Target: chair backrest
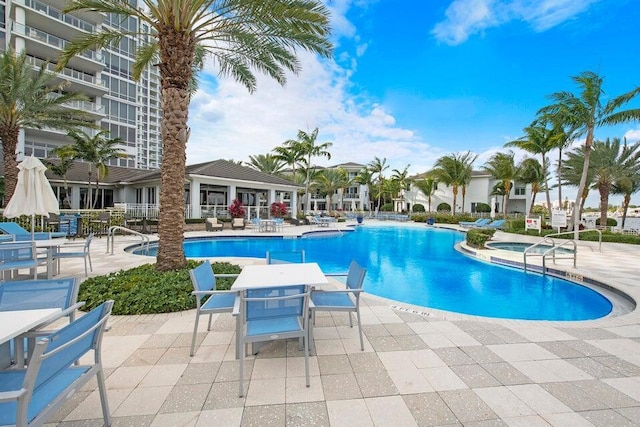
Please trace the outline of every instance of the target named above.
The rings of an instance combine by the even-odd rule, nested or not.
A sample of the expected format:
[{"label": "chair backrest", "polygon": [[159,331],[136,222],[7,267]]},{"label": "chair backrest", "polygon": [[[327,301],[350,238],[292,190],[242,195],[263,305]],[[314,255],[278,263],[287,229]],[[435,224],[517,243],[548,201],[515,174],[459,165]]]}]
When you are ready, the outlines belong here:
[{"label": "chair backrest", "polygon": [[274,264],[297,263],[305,263],[305,250],[294,250],[292,251],[267,251],[266,258],[267,264]]},{"label": "chair backrest", "polygon": [[64,310],[76,304],[79,290],[79,283],[78,279],[72,278],[28,280],[0,282],[0,311],[41,309],[48,308],[59,308]]},{"label": "chair backrest", "polygon": [[191,281],[195,291],[208,291],[216,289],[216,279],[211,266],[210,262],[207,260],[200,265],[193,269],[189,270]]},{"label": "chair backrest", "polygon": [[104,221],[106,222],[110,221],[111,217],[111,216],[110,212],[100,212],[98,218],[100,221]]},{"label": "chair backrest", "polygon": [[0,230],[7,234],[20,235],[30,234],[30,232],[19,225],[18,223],[14,222],[0,222]]},{"label": "chair backrest", "polygon": [[218,223],[217,218],[213,217],[208,217],[210,218],[206,218],[206,221],[211,224],[213,225],[217,225]]},{"label": "chair backrest", "polygon": [[35,260],[36,252],[35,247],[35,243],[31,241],[21,241],[17,242],[10,242],[0,243],[0,265],[15,262]]},{"label": "chair backrest", "polygon": [[364,278],[366,273],[366,269],[362,267],[353,259],[350,264],[347,276],[346,284],[347,288],[352,289],[361,289],[363,284]]},{"label": "chair backrest", "polygon": [[87,237],[86,242],[85,240],[84,251],[85,253],[89,253],[90,249],[90,246],[95,236],[95,233],[90,233]]},{"label": "chair backrest", "polygon": [[44,387],[62,371],[74,364],[78,359],[91,350],[95,350],[95,356],[96,362],[100,360],[100,344],[107,320],[113,305],[113,300],[105,302],[88,313],[77,319],[68,325],[58,330],[37,342],[25,376],[23,387],[31,394],[40,387]]},{"label": "chair backrest", "polygon": [[293,286],[246,290],[243,298],[245,305],[244,313],[245,321],[272,320],[295,317],[305,317],[308,312],[308,298],[309,294],[304,285],[295,285]]}]

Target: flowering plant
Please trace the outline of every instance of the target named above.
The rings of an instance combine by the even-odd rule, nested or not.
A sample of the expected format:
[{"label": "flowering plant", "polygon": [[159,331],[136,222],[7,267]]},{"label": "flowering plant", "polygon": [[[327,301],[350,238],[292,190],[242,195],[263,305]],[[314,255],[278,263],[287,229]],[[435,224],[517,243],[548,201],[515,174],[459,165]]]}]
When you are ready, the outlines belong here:
[{"label": "flowering plant", "polygon": [[234,218],[243,218],[246,216],[246,212],[244,207],[243,206],[241,201],[237,199],[234,199],[232,203],[229,207],[229,211],[230,215]]},{"label": "flowering plant", "polygon": [[284,203],[280,202],[275,202],[270,205],[270,212],[272,217],[280,218],[285,216],[288,214],[288,210],[286,205]]}]

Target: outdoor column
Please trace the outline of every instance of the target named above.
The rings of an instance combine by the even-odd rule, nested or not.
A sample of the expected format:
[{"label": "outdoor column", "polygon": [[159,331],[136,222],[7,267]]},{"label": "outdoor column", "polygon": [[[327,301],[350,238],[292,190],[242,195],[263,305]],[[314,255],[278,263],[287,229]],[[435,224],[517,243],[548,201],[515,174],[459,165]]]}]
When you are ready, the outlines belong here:
[{"label": "outdoor column", "polygon": [[291,192],[290,201],[290,207],[291,215],[293,216],[297,214],[297,191],[293,191]]},{"label": "outdoor column", "polygon": [[200,192],[200,182],[195,180],[190,181],[190,196],[191,218],[201,218]]},{"label": "outdoor column", "polygon": [[237,187],[234,185],[230,185],[228,186],[227,199],[227,207],[231,205],[233,201],[237,196]]}]

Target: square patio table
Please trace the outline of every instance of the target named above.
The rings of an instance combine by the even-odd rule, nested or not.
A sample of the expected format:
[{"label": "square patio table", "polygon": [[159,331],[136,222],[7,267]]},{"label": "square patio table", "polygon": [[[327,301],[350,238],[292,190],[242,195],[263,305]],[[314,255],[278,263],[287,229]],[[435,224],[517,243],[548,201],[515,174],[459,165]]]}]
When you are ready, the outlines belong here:
[{"label": "square patio table", "polygon": [[[51,308],[49,309],[19,310],[9,311],[0,311],[0,348],[4,352],[8,352],[9,347],[8,342],[12,339],[19,337],[22,334],[45,325],[55,320],[61,315],[62,311],[60,308]],[[24,348],[22,339],[18,339],[15,344],[16,358],[16,365],[20,367],[24,366]],[[0,360],[5,358],[0,356]]]},{"label": "square patio table", "polygon": [[46,249],[47,275],[47,279],[52,279],[53,276],[58,274],[57,267],[57,263],[55,263],[53,257],[58,251],[61,246],[68,242],[68,239],[58,238],[59,239],[41,240],[36,240],[35,242],[36,248],[41,249]]}]

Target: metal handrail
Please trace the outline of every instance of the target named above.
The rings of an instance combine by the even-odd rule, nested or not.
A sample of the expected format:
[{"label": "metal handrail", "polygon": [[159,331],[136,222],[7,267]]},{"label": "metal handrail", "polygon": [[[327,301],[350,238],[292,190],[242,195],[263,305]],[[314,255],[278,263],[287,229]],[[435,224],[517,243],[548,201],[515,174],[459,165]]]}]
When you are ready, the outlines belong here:
[{"label": "metal handrail", "polygon": [[106,253],[113,255],[114,251],[114,243],[115,231],[119,231],[127,233],[132,235],[141,237],[143,242],[143,248],[148,255],[150,240],[147,235],[141,233],[122,226],[111,226],[108,231],[107,240],[107,249]]},{"label": "metal handrail", "polygon": [[[525,249],[524,254],[524,271],[527,272],[527,256],[542,256],[542,275],[546,274],[546,259],[547,255],[551,254],[553,258],[553,262],[555,263],[556,259],[568,259],[573,258],[573,267],[576,268],[577,262],[577,245],[574,239],[567,240],[556,246],[556,242],[552,238],[557,236],[576,233],[576,231],[569,231],[565,232],[562,232],[550,234],[546,236],[539,242]],[[569,244],[573,245],[573,254],[569,257],[557,257],[556,252],[562,247]],[[547,244],[551,244],[551,248],[541,254],[534,254],[530,253],[534,248],[546,243]],[[595,229],[591,229],[587,230],[578,230],[577,233],[596,231],[599,235],[599,247],[598,249],[601,253],[602,231]]]}]

